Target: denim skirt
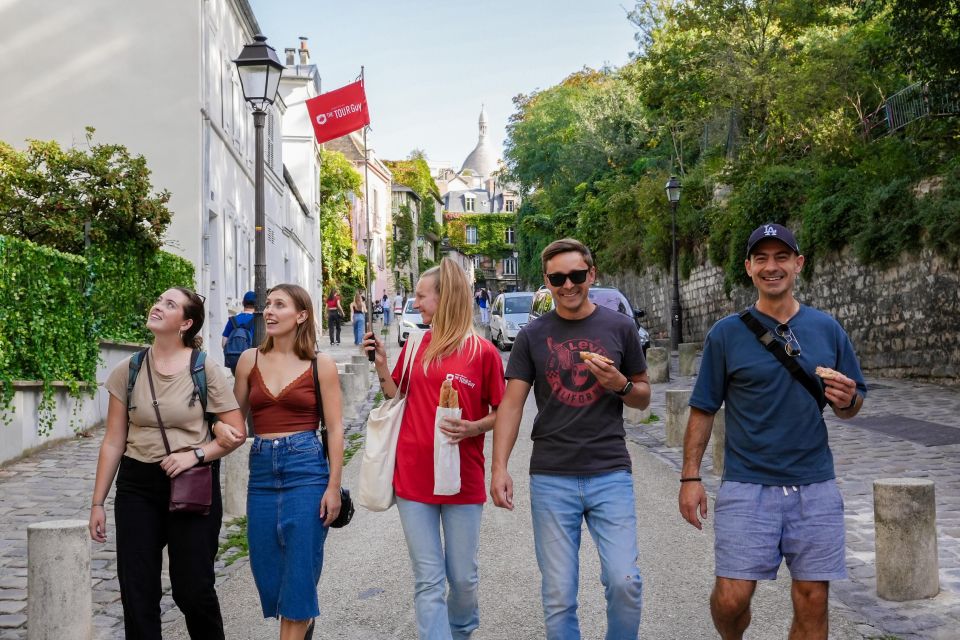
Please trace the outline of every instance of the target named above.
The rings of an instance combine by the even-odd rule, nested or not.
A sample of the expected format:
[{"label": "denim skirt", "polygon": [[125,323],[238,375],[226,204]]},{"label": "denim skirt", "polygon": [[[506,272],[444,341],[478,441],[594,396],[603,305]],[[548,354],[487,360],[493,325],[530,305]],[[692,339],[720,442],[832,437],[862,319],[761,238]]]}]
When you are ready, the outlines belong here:
[{"label": "denim skirt", "polygon": [[248,521],[248,537],[251,568],[260,597],[264,617],[281,617],[293,620],[306,620],[319,616],[319,609],[316,588],[322,571],[324,542],[328,531],[319,516],[320,503],[329,481],[329,469],[318,431],[311,431],[273,439],[255,438],[250,451],[247,507]]}]

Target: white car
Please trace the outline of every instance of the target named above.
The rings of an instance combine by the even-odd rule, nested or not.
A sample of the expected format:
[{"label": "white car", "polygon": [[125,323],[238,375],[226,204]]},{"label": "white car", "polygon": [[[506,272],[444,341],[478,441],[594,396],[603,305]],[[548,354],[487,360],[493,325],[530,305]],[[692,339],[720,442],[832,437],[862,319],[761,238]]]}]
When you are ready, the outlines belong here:
[{"label": "white car", "polygon": [[521,328],[527,323],[534,295],[530,292],[506,292],[498,295],[492,306],[489,324],[490,338],[502,352],[512,346]]},{"label": "white car", "polygon": [[398,345],[403,346],[408,338],[413,333],[424,333],[429,329],[429,325],[425,324],[419,311],[414,308],[414,301],[412,297],[407,301],[402,313],[398,319],[399,324],[398,337]]}]

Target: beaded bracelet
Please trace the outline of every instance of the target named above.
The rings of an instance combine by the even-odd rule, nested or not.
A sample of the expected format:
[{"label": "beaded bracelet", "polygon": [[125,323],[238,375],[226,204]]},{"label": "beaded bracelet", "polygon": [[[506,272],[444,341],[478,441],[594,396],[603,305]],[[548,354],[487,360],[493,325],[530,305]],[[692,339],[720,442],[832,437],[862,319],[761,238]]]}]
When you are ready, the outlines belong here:
[{"label": "beaded bracelet", "polygon": [[702,478],[700,477],[688,477],[686,478],[680,478],[680,483],[687,482],[702,482]]}]

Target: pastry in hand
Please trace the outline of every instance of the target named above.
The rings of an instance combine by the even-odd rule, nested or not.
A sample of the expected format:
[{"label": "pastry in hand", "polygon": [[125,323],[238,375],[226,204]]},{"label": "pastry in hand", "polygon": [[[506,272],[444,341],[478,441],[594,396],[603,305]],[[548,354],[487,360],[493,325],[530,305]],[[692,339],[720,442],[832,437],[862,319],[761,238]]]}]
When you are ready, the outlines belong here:
[{"label": "pastry in hand", "polygon": [[448,378],[441,384],[439,407],[442,408],[459,408],[459,403],[458,392],[452,387],[452,378]]},{"label": "pastry in hand", "polygon": [[601,362],[608,364],[613,364],[613,361],[605,356],[597,353],[585,351],[581,351],[579,352],[581,360],[585,362],[592,359]]},{"label": "pastry in hand", "polygon": [[815,370],[816,375],[824,379],[835,379],[839,378],[842,374],[830,368],[822,366],[817,366]]}]

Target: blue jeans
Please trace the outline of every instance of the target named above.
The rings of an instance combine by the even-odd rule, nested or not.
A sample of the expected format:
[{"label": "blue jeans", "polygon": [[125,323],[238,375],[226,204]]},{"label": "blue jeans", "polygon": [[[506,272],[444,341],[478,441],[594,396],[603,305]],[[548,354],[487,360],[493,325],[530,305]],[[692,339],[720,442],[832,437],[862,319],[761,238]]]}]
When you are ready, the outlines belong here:
[{"label": "blue jeans", "polygon": [[[467,639],[479,625],[478,582],[478,552],[483,504],[428,504],[397,498],[397,505],[415,577],[415,606],[419,640]],[[443,543],[440,534],[441,525],[443,529]],[[449,583],[449,594],[444,593]]]},{"label": "blue jeans", "polygon": [[355,314],[352,320],[355,344],[358,345],[362,344],[362,341],[365,330],[365,316],[361,314]]},{"label": "blue jeans", "polygon": [[530,475],[531,506],[536,554],[542,577],[542,596],[547,640],[577,640],[581,637],[577,615],[578,571],[582,523],[584,519],[597,547],[601,563],[601,578],[607,603],[607,640],[634,639],[638,637],[642,605],[642,579],[639,572],[635,505],[632,476],[626,470],[588,476]]},{"label": "blue jeans", "polygon": [[322,571],[324,542],[328,531],[319,516],[320,502],[328,484],[329,470],[318,432],[310,431],[274,439],[255,438],[250,451],[247,505],[248,521],[248,537],[251,569],[260,597],[264,617],[281,617],[293,620],[307,620],[317,617],[319,610],[316,587]]}]

